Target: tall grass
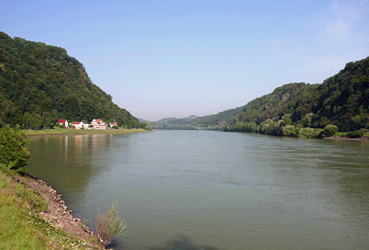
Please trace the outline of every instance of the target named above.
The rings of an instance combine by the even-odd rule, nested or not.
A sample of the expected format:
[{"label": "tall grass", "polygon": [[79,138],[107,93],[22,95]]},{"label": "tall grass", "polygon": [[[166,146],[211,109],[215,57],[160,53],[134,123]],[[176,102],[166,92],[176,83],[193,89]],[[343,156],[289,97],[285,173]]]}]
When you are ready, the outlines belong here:
[{"label": "tall grass", "polygon": [[48,203],[38,192],[28,189],[22,184],[17,182],[10,176],[6,174],[0,169],[0,250],[6,250],[23,249],[27,250],[60,249],[86,249],[85,243],[72,237],[49,221],[40,217],[39,212],[46,210]]},{"label": "tall grass", "polygon": [[97,234],[102,244],[106,246],[110,245],[112,239],[115,235],[119,235],[125,231],[127,227],[125,221],[120,218],[117,208],[117,201],[116,201],[112,203],[112,208],[108,211],[107,212],[102,214],[100,212],[97,216],[97,220],[96,227]]}]

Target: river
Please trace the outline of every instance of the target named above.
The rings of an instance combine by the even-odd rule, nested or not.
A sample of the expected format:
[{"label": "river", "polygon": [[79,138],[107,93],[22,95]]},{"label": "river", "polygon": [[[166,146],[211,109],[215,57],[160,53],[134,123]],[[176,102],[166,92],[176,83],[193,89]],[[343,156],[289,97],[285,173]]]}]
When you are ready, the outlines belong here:
[{"label": "river", "polygon": [[58,191],[74,214],[88,220],[93,226],[97,213],[111,207],[111,202],[118,199],[118,209],[128,225],[128,232],[123,236],[116,237],[113,242],[114,249],[139,250],[235,250],[258,249],[262,250],[313,249],[369,249],[369,141],[346,141],[290,138],[238,133],[227,133],[212,131],[159,131],[151,133],[120,135],[80,135],[31,138],[30,147],[32,157],[27,171],[46,181]]}]

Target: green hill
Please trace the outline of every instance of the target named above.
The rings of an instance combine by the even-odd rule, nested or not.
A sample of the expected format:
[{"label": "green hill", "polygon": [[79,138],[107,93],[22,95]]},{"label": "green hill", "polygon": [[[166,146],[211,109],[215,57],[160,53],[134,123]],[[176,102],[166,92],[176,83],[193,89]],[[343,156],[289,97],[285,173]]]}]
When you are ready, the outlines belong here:
[{"label": "green hill", "polygon": [[90,80],[83,65],[76,59],[68,55],[65,49],[38,42],[33,42],[18,38],[11,38],[6,33],[0,32],[0,124],[5,123],[13,126],[18,124],[25,129],[31,128],[36,129],[52,127],[57,119],[64,118],[71,120],[84,120],[89,121],[95,118],[100,118],[106,121],[117,121],[119,126],[132,127],[138,127],[139,121],[124,109],[122,109],[112,102],[112,97],[103,91]]},{"label": "green hill", "polygon": [[304,127],[323,128],[329,124],[336,125],[340,131],[353,131],[369,127],[369,56],[368,58],[355,62],[348,63],[345,68],[335,75],[327,79],[321,84],[291,83],[277,88],[271,93],[255,99],[246,104],[245,106],[221,112],[217,114],[201,117],[192,120],[184,119],[175,119],[160,121],[153,124],[155,129],[197,129],[201,128],[214,129],[222,128],[227,131],[234,131],[257,132],[271,134],[283,134],[282,126],[293,125],[300,128]]},{"label": "green hill", "polygon": [[232,109],[221,112],[217,114],[199,117],[193,115],[185,118],[165,118],[160,120],[156,122],[151,122],[151,123],[155,129],[163,129],[174,130],[179,129],[177,130],[184,129],[190,130],[201,129],[220,129],[221,126],[230,123],[235,117],[238,114],[242,111],[243,107]]},{"label": "green hill", "polygon": [[321,84],[312,85],[303,83],[293,83],[285,85],[276,89],[271,93],[256,99],[248,103],[244,108],[242,112],[238,114],[232,125],[239,123],[253,123],[260,125],[269,119],[276,122],[282,119],[286,115],[291,120],[286,123],[307,127],[322,128],[329,124],[336,125],[340,131],[352,131],[367,127],[369,126],[369,56],[368,58],[355,62],[348,63],[345,68],[335,75],[327,79]]}]

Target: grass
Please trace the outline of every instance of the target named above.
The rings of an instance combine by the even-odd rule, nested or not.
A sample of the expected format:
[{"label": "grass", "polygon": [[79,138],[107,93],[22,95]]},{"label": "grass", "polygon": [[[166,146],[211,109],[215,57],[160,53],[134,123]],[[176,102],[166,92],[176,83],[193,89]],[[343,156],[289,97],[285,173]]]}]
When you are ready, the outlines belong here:
[{"label": "grass", "polygon": [[53,128],[55,129],[34,130],[25,130],[21,131],[23,132],[28,136],[36,136],[57,135],[78,134],[124,134],[141,133],[148,132],[147,130],[141,129],[117,129],[97,130],[83,130],[69,129],[65,129],[57,127]]},{"label": "grass", "polygon": [[9,249],[27,249],[31,250],[35,249],[85,249],[85,243],[68,235],[66,232],[56,227],[49,221],[39,216],[39,212],[47,210],[48,202],[42,196],[35,191],[27,189],[24,185],[15,181],[12,176],[2,171],[3,165],[0,169],[0,249],[6,250]]}]

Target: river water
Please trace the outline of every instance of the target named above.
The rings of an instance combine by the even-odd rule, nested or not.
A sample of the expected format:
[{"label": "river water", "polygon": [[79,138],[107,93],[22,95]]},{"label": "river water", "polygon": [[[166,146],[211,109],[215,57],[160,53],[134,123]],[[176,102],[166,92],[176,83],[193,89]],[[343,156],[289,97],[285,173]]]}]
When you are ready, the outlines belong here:
[{"label": "river water", "polygon": [[31,138],[30,145],[32,159],[27,170],[52,185],[63,197],[69,207],[75,214],[88,220],[93,226],[97,213],[111,207],[111,202],[118,199],[118,209],[128,225],[128,232],[123,236],[116,237],[113,242],[114,249],[141,250],[235,250],[258,249],[266,250],[309,249],[369,249],[369,141],[343,141],[289,138],[249,134],[208,131],[158,131],[153,133],[122,135],[81,135]]}]

